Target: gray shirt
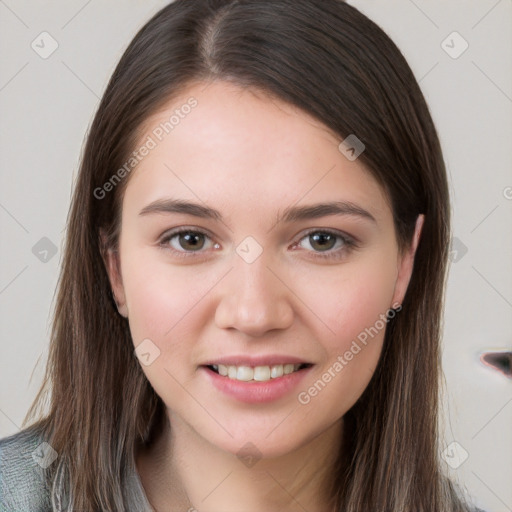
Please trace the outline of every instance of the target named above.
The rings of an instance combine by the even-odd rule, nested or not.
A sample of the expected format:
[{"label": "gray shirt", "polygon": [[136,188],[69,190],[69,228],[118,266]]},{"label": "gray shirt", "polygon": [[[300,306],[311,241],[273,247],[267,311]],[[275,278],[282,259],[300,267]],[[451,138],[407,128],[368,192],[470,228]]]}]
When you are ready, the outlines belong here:
[{"label": "gray shirt", "polygon": [[[56,504],[53,510],[51,502],[50,491],[45,480],[45,466],[49,467],[54,460],[51,459],[55,456],[49,445],[43,445],[44,441],[38,432],[33,429],[27,428],[13,435],[0,439],[0,512],[59,512],[66,509]],[[154,512],[146,496],[137,471],[134,469],[128,476],[123,491],[126,503],[126,510],[130,512]],[[57,492],[57,496],[64,496],[63,490]]]},{"label": "gray shirt", "polygon": [[[0,439],[0,512],[61,512],[66,510],[63,505],[62,509],[58,504],[52,509],[50,493],[45,480],[45,466],[49,466],[53,462],[51,450],[43,445],[44,441],[35,429],[28,428],[13,435]],[[133,469],[128,475],[123,491],[127,512],[155,512],[151,506],[146,496],[137,471]],[[56,493],[59,497],[64,495],[64,491],[60,490]],[[475,512],[484,512],[479,509],[475,509]]]}]

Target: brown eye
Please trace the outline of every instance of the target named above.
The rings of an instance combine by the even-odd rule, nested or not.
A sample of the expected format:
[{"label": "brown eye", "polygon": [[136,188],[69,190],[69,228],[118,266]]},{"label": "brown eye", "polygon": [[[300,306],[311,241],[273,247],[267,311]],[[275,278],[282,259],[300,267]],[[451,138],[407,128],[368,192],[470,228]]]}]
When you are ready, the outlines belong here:
[{"label": "brown eye", "polygon": [[192,232],[183,232],[176,235],[180,247],[186,250],[197,250],[201,249],[205,245],[204,236],[202,233]]},{"label": "brown eye", "polygon": [[358,246],[355,240],[351,237],[343,233],[326,230],[317,230],[308,232],[298,243],[301,248],[308,249],[308,252],[313,253],[313,257],[320,258],[324,258],[337,259],[342,258],[347,255],[350,251]]},{"label": "brown eye", "polygon": [[310,244],[315,250],[323,251],[332,249],[335,246],[337,237],[329,233],[318,232],[310,235],[309,234]]},{"label": "brown eye", "polygon": [[209,237],[207,234],[200,231],[188,229],[183,229],[169,233],[162,238],[160,242],[161,246],[177,253],[186,254],[188,253],[203,252],[202,250],[206,248]]}]

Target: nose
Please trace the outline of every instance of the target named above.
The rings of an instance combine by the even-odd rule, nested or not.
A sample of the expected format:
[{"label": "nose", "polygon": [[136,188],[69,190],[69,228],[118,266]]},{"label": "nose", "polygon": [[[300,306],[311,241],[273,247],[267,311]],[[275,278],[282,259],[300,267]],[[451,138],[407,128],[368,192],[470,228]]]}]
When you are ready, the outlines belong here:
[{"label": "nose", "polygon": [[265,252],[255,261],[249,264],[239,257],[235,258],[234,267],[223,280],[220,291],[221,295],[215,314],[215,321],[217,326],[224,329],[233,328],[252,337],[259,337],[274,329],[286,329],[292,324],[294,315],[291,299],[292,293],[286,285],[286,276],[281,276],[276,270],[268,268],[268,263],[264,256]]}]

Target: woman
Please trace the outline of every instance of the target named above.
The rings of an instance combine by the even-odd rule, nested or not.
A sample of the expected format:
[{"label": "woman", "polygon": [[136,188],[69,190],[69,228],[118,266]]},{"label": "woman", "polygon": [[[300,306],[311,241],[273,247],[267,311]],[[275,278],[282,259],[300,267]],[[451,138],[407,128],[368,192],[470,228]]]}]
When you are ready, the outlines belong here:
[{"label": "woman", "polygon": [[[282,0],[178,0],[163,9],[137,33],[113,74],[90,129],[72,202],[45,383],[27,416],[25,430],[0,442],[4,510],[133,511],[145,510],[252,511],[470,511],[472,506],[444,474],[437,442],[440,323],[449,243],[449,201],[445,169],[437,134],[419,86],[399,50],[378,26],[352,7],[340,1]],[[49,392],[50,411],[41,411]]]}]

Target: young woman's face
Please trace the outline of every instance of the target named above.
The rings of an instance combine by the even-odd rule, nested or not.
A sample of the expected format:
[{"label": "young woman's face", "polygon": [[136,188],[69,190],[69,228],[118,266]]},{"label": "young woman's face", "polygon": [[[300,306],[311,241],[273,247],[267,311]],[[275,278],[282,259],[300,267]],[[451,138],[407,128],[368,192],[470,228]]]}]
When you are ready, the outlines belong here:
[{"label": "young woman's face", "polygon": [[[149,382],[167,406],[170,416],[219,448],[236,453],[250,442],[266,457],[282,455],[302,446],[337,423],[362,394],[374,373],[382,347],[387,319],[402,301],[411,273],[414,248],[402,255],[398,251],[391,210],[381,187],[357,159],[350,161],[338,147],[341,141],[316,120],[286,104],[224,82],[196,84],[147,121],[137,150],[141,161],[130,176],[123,201],[118,267],[116,258],[110,254],[109,271],[121,313],[128,317],[135,348]],[[309,367],[278,377],[284,373],[304,362]]]}]

